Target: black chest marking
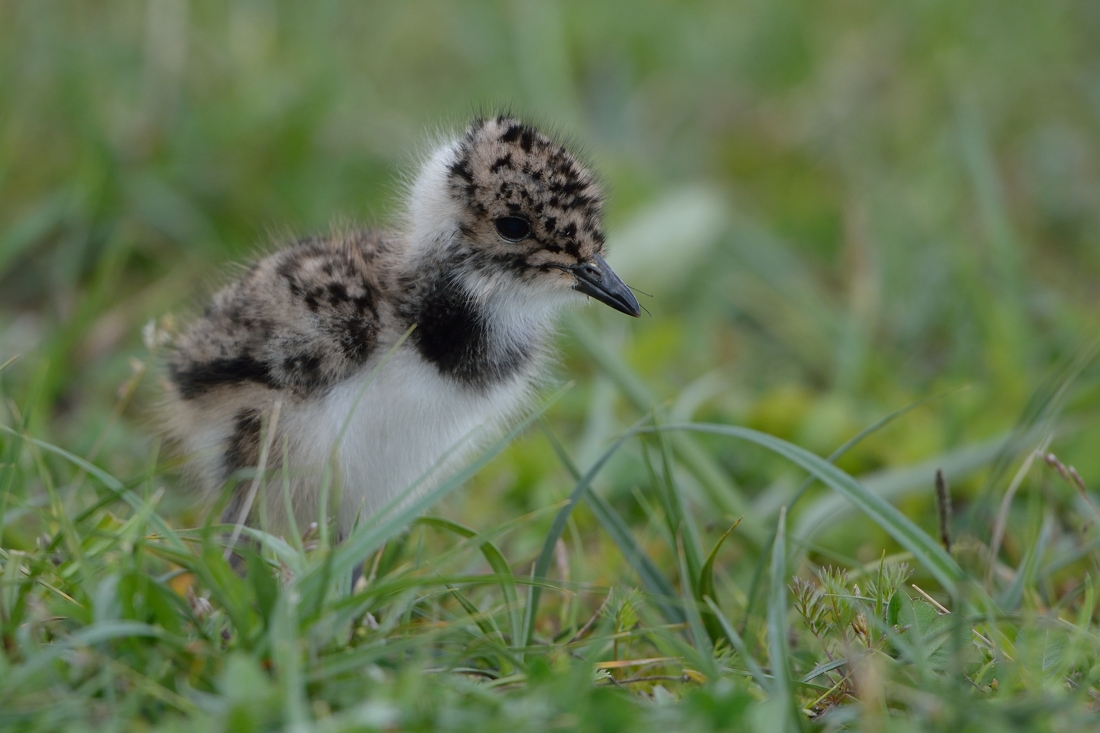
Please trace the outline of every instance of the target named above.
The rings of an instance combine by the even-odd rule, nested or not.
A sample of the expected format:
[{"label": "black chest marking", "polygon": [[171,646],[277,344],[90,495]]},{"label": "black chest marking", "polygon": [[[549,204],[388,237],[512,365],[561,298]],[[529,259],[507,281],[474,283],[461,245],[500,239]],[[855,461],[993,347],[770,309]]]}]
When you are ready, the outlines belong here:
[{"label": "black chest marking", "polygon": [[411,338],[422,357],[431,363],[442,373],[470,387],[485,390],[516,375],[532,358],[532,348],[529,343],[495,339],[484,317],[460,288],[447,278],[441,276],[427,292],[410,315],[416,326]]}]

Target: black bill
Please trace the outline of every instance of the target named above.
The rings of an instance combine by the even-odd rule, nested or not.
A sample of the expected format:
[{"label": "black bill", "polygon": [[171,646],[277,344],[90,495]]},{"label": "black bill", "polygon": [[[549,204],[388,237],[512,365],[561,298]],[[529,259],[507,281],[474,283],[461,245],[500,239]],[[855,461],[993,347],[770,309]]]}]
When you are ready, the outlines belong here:
[{"label": "black bill", "polygon": [[635,296],[625,284],[613,271],[603,258],[598,255],[593,255],[592,262],[579,264],[571,269],[576,279],[574,289],[599,301],[619,311],[634,317],[640,316],[641,308]]}]

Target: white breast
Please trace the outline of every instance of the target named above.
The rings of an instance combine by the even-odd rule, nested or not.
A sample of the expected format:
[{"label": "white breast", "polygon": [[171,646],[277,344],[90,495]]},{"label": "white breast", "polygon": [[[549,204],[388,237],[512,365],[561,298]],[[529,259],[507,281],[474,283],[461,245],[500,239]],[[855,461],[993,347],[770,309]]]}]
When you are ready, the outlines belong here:
[{"label": "white breast", "polygon": [[[406,344],[389,358],[372,378],[378,360],[371,359],[360,373],[334,387],[324,399],[288,417],[290,434],[296,436],[298,458],[314,467],[323,466],[335,455],[333,465],[337,472],[340,497],[337,517],[340,531],[346,535],[358,517],[370,516],[394,497],[423,493],[453,473],[476,449],[498,433],[503,424],[523,407],[531,391],[530,378],[524,374],[484,392],[471,390],[440,374],[436,368],[422,359],[414,348]],[[299,520],[313,518],[300,516],[309,506],[298,506]]]}]

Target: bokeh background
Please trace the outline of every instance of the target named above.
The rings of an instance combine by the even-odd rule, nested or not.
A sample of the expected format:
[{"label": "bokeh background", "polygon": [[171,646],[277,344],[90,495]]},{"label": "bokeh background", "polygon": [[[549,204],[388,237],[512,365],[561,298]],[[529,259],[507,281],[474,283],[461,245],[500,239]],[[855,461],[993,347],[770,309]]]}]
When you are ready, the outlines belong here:
[{"label": "bokeh background", "polygon": [[[64,2],[0,2],[0,365],[1,421],[29,419],[29,430],[126,478],[158,459],[148,425],[157,398],[155,362],[140,337],[146,322],[179,323],[241,262],[288,236],[326,229],[332,221],[386,222],[418,151],[478,112],[509,108],[581,143],[611,188],[607,217],[613,266],[638,290],[649,313],[636,322],[595,307],[570,317],[562,327],[559,380],[578,383],[549,413],[548,424],[582,467],[656,403],[666,419],[693,419],[757,427],[825,455],[875,421],[918,400],[930,398],[861,442],[839,462],[933,532],[932,471],[943,465],[955,491],[957,532],[988,533],[976,508],[996,483],[998,440],[1064,406],[1050,447],[1092,487],[1100,485],[1100,375],[1087,356],[1096,339],[1100,284],[1100,5],[1090,0],[843,0],[827,3],[806,0],[350,2],[159,0]],[[744,511],[744,537],[761,536],[803,477],[797,470],[744,444],[696,440],[730,496],[718,502],[694,463],[678,477],[697,495],[700,514],[719,532]],[[533,430],[439,511],[479,528],[559,501],[572,486],[542,430]],[[796,508],[797,533],[827,558],[875,560],[890,540],[871,524],[847,514],[820,488]],[[598,488],[645,530],[646,462],[635,446],[602,474]],[[580,510],[569,547],[577,576],[612,575],[616,553]],[[724,550],[732,576],[752,542],[735,537]],[[1053,479],[1043,485],[1073,511],[1074,490]],[[513,558],[538,550],[537,521],[527,546],[520,532]],[[31,541],[10,525],[7,542]]]}]

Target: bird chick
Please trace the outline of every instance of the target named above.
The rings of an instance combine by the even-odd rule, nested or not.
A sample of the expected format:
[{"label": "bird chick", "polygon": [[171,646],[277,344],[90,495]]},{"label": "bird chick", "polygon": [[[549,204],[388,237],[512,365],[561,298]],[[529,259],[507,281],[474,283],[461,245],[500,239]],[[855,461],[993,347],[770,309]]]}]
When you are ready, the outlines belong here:
[{"label": "bird chick", "polygon": [[[636,298],[603,260],[602,193],[592,173],[565,146],[510,116],[474,120],[462,136],[438,147],[425,161],[408,190],[402,223],[391,230],[357,230],[306,239],[255,262],[240,279],[218,292],[204,314],[175,340],[168,359],[166,436],[181,449],[198,484],[214,497],[229,481],[261,466],[288,470],[289,510],[301,526],[317,520],[326,467],[334,489],[334,511],[340,535],[415,485],[421,492],[446,477],[477,443],[470,435],[486,435],[524,409],[545,372],[548,339],[560,307],[589,296],[633,317],[641,312]],[[288,503],[276,480],[261,507],[269,528],[282,532],[288,527]],[[224,520],[256,514],[244,481],[234,489]]]}]

